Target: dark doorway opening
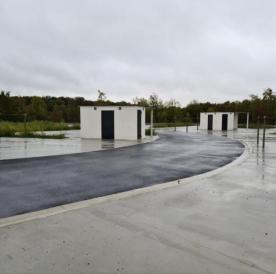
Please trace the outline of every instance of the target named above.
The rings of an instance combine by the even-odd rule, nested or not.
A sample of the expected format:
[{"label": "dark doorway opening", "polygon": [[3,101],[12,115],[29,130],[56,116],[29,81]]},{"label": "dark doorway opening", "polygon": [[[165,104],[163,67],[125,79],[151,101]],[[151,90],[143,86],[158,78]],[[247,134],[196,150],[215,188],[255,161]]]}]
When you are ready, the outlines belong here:
[{"label": "dark doorway opening", "polygon": [[222,130],[227,130],[228,128],[228,114],[222,114]]},{"label": "dark doorway opening", "polygon": [[208,115],[208,130],[213,130],[213,115]]},{"label": "dark doorway opening", "polygon": [[102,139],[114,139],[114,111],[102,111],[101,114],[102,133]]},{"label": "dark doorway opening", "polygon": [[142,112],[141,110],[137,110],[137,139],[141,139],[142,137]]}]

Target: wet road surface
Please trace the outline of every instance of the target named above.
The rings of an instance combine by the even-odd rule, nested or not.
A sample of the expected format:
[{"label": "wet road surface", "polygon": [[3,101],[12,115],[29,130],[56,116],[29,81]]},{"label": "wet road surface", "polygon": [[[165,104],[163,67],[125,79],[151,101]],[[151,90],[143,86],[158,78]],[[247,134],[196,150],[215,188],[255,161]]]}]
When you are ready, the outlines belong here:
[{"label": "wet road surface", "polygon": [[0,161],[0,218],[35,211],[73,202],[125,191],[183,178],[213,170],[230,162],[242,154],[244,148],[242,144],[235,140],[210,135],[188,134],[177,132],[160,133],[160,139],[152,143],[135,146],[103,151],[47,157]]},{"label": "wet road surface", "polygon": [[[134,145],[142,142],[135,140],[111,140],[89,139],[82,139],[80,136],[80,130],[67,130],[65,131],[43,131],[47,135],[64,134],[66,138],[64,139],[57,139],[23,138],[18,138],[0,137],[0,160],[27,158],[50,156],[54,156],[68,154],[88,152],[110,149],[111,148],[116,148]],[[149,137],[142,141],[144,143],[151,141]]]}]

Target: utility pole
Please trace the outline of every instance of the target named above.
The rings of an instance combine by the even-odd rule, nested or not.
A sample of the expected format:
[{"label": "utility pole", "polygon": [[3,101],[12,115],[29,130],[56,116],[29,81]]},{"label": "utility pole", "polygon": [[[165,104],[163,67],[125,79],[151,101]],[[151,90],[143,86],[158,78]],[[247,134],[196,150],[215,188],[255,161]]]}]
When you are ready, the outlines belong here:
[{"label": "utility pole", "polygon": [[27,113],[24,113],[24,134],[26,134],[27,130],[26,124],[27,120]]},{"label": "utility pole", "polygon": [[249,112],[247,112],[247,120],[246,124],[247,130],[248,132],[249,126]]},{"label": "utility pole", "polygon": [[266,116],[264,116],[263,119],[263,148],[265,148],[265,140],[266,126]]},{"label": "utility pole", "polygon": [[175,109],[174,112],[174,131],[176,131],[176,120]]},{"label": "utility pole", "polygon": [[260,124],[260,118],[258,115],[257,120],[257,145],[259,145],[259,138]]},{"label": "utility pole", "polygon": [[189,123],[188,125],[189,121],[189,117],[187,112],[186,117],[186,133],[188,133],[188,129]]},{"label": "utility pole", "polygon": [[151,127],[151,131],[150,129],[151,133],[151,137],[153,137],[153,106],[151,109],[151,121],[150,119]]}]

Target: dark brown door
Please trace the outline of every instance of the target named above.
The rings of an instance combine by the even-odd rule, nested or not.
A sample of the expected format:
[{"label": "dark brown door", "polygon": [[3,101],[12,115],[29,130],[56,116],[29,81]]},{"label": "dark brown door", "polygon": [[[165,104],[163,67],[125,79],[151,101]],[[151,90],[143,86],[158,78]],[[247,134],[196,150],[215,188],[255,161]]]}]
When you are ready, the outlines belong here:
[{"label": "dark brown door", "polygon": [[142,112],[141,110],[137,110],[137,139],[141,139],[142,137]]},{"label": "dark brown door", "polygon": [[222,130],[227,130],[228,128],[228,114],[222,114]]},{"label": "dark brown door", "polygon": [[114,111],[102,111],[101,114],[102,133],[102,139],[114,139]]},{"label": "dark brown door", "polygon": [[213,115],[209,114],[208,117],[208,130],[213,130]]}]

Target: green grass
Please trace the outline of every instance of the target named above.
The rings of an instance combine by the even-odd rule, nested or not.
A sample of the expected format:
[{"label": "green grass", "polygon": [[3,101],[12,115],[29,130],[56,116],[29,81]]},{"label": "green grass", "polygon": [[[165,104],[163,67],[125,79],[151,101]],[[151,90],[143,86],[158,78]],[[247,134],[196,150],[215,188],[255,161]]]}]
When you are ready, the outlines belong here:
[{"label": "green grass", "polygon": [[[0,121],[0,137],[13,137],[46,138],[56,138],[54,137],[49,137],[42,133],[35,133],[33,132],[40,131],[38,132],[49,131],[68,130],[75,129],[79,129],[81,125],[77,124],[69,124],[60,122],[41,121],[37,121],[27,122],[26,125],[26,129],[23,122],[16,122]],[[59,139],[63,138],[61,137],[61,135]]]},{"label": "green grass", "polygon": [[[258,124],[254,123],[250,123],[249,126],[249,128],[255,129],[258,128]],[[272,125],[268,124],[267,123],[266,128],[275,128],[276,126],[276,125]],[[238,128],[246,128],[246,124],[240,124],[239,123]],[[259,126],[259,128],[263,128],[263,124],[260,123]]]},{"label": "green grass", "polygon": [[65,137],[65,135],[63,134],[59,134],[47,135],[44,133],[40,133],[28,132],[26,133],[20,133],[13,136],[13,137],[26,138],[34,138],[51,139],[64,139]]},{"label": "green grass", "polygon": [[[149,128],[145,130],[145,135],[147,136],[151,136],[151,129]],[[157,135],[156,134],[155,130],[153,128],[153,136]]]}]

